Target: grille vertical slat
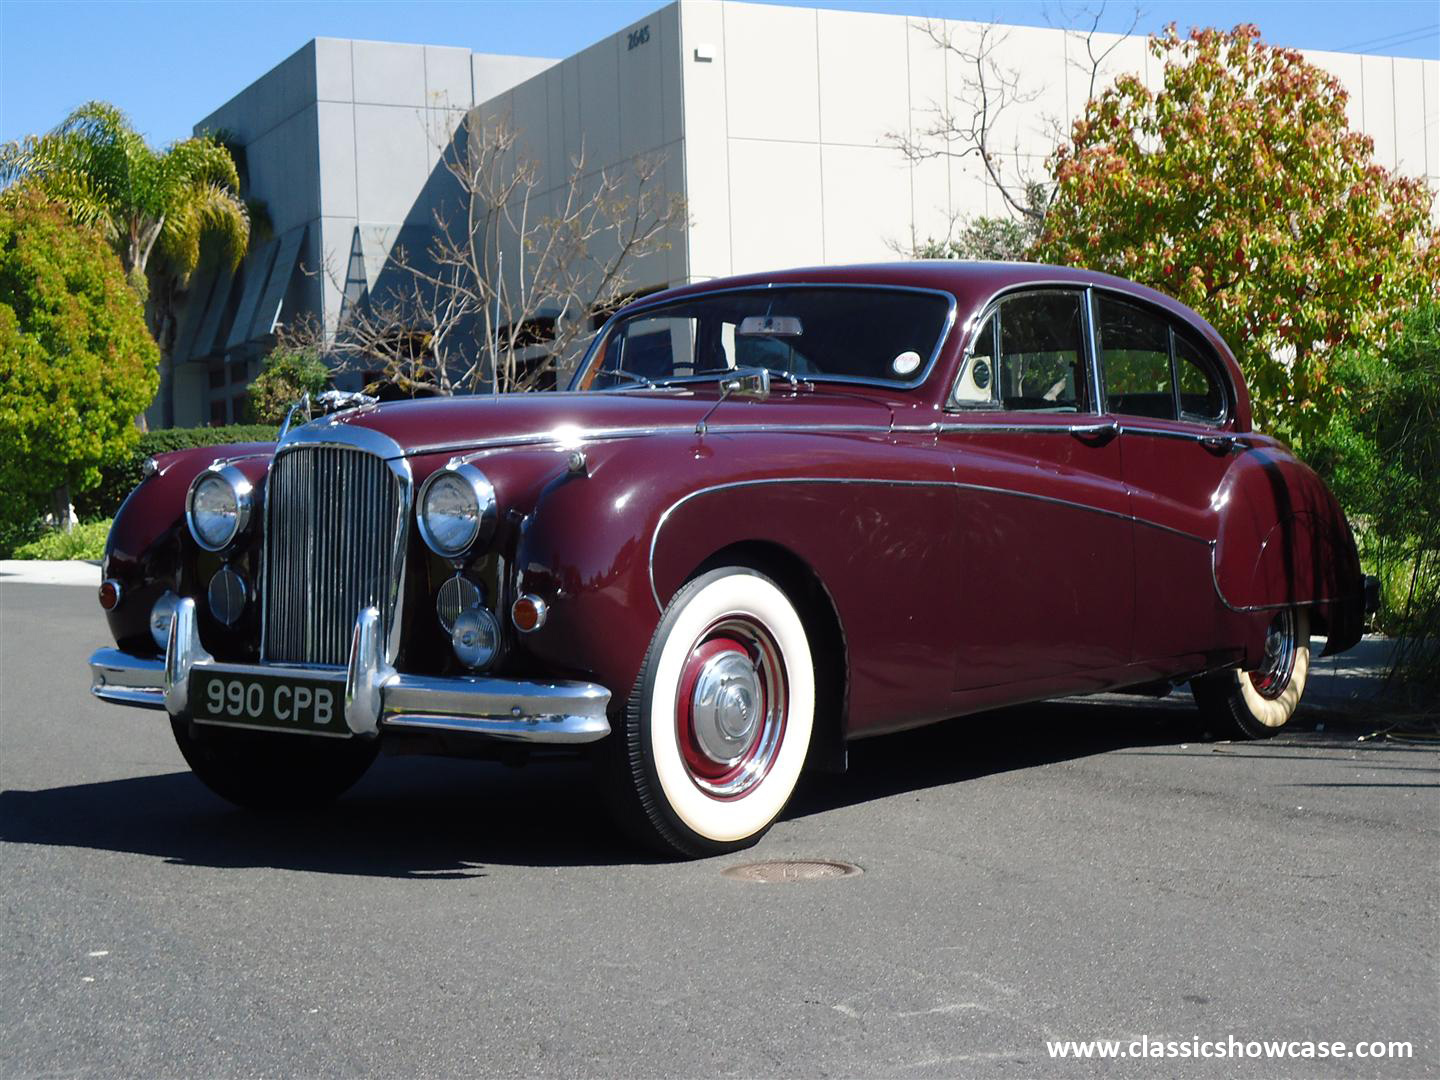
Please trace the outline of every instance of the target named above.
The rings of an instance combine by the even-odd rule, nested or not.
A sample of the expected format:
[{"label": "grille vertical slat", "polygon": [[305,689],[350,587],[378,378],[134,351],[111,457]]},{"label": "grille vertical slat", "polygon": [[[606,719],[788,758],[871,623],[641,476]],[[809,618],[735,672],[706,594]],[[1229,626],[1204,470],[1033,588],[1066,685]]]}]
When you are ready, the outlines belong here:
[{"label": "grille vertical slat", "polygon": [[358,611],[373,604],[380,610],[383,625],[391,625],[398,592],[394,555],[400,542],[401,482],[379,456],[346,448],[305,446],[278,455],[269,477],[263,587],[265,609],[264,658],[271,662],[340,665],[347,663],[351,632]]}]

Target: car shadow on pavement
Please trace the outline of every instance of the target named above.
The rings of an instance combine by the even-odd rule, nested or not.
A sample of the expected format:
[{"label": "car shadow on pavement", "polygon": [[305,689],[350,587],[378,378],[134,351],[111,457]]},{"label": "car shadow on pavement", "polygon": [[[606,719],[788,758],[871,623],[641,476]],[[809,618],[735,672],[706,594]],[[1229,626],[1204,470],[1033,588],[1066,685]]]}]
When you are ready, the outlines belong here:
[{"label": "car shadow on pavement", "polygon": [[[314,815],[265,817],[233,809],[183,771],[27,791],[0,791],[0,841],[145,854],[175,863],[222,868],[265,867],[361,876],[458,880],[484,877],[488,866],[563,866],[644,864],[657,861],[632,844],[611,823],[585,764],[571,759],[514,768],[488,762],[382,756],[363,780],[334,806]],[[854,742],[845,776],[809,776],[783,815],[788,820],[965,780],[1123,750],[1157,750],[1204,738],[1189,700],[1111,699],[1075,700],[1018,707]]]},{"label": "car shadow on pavement", "polygon": [[363,780],[334,806],[310,815],[265,816],[235,809],[209,792],[187,771],[35,790],[0,791],[0,841],[136,853],[176,863],[222,868],[273,868],[370,877],[465,879],[484,877],[489,865],[548,866],[635,864],[654,861],[627,843],[608,822],[582,763],[558,762],[518,769],[486,762],[381,757]]},{"label": "car shadow on pavement", "polygon": [[847,772],[842,776],[812,776],[799,790],[784,816],[793,819],[895,795],[1021,769],[1030,768],[1125,749],[1174,745],[1207,737],[1190,701],[1110,696],[1103,700],[1070,700],[1015,707],[958,718],[909,731],[853,741],[849,747]]}]

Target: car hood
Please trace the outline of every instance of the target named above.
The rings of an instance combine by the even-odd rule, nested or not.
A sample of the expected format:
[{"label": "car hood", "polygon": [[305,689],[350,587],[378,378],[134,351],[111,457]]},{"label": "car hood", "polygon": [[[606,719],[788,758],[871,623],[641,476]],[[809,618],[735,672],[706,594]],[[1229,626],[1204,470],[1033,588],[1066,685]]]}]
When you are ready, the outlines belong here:
[{"label": "car hood", "polygon": [[707,388],[625,392],[541,393],[421,399],[358,409],[333,415],[324,423],[375,430],[397,443],[408,456],[509,445],[533,445],[666,432],[693,432],[700,423],[715,433],[760,427],[766,430],[858,429],[883,431],[891,426],[894,413],[885,402],[843,391],[780,389],[763,400],[733,396],[721,400],[717,391]]}]

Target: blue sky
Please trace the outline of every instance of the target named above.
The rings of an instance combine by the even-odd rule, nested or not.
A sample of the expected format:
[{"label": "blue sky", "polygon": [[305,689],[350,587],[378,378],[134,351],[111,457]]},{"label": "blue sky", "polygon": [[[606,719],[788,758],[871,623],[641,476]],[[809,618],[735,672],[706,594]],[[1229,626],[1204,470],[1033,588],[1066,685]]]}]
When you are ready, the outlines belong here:
[{"label": "blue sky", "polygon": [[[281,2],[274,0],[191,2],[84,2],[0,0],[0,141],[50,128],[75,106],[92,98],[108,99],[127,111],[153,142],[162,143],[190,134],[190,126],[314,36],[329,36],[466,46],[475,51],[564,57],[661,7],[664,0],[490,0],[486,2],[362,2]],[[1307,48],[1440,58],[1440,7],[1432,0],[1147,0],[1139,29],[1150,32],[1169,22],[1228,26],[1255,21],[1270,42]],[[1082,6],[1074,0],[893,0],[790,0],[797,5],[1043,25],[1062,24]],[[1125,30],[1134,14],[1133,2],[1110,0],[1102,27]]]}]

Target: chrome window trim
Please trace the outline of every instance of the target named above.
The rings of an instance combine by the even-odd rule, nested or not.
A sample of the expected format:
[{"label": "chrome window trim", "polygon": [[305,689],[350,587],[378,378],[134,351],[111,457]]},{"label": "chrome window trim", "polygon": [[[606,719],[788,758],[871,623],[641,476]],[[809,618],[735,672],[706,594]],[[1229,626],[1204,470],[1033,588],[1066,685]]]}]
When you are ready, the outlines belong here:
[{"label": "chrome window trim", "polygon": [[[282,453],[301,447],[331,447],[369,453],[381,459],[398,481],[397,520],[394,527],[395,545],[392,551],[392,579],[390,583],[390,598],[393,603],[391,625],[387,628],[385,652],[386,661],[393,664],[401,648],[409,531],[408,524],[415,502],[413,471],[402,447],[397,441],[379,431],[329,420],[309,423],[290,430],[278,444],[271,460],[271,469]],[[268,632],[269,599],[260,589],[269,579],[267,571],[270,485],[267,480],[262,500],[260,557],[257,561],[257,590],[261,607],[260,660],[267,663],[264,650]]]},{"label": "chrome window trim", "polygon": [[[963,481],[890,479],[853,477],[774,477],[723,483],[700,488],[677,499],[659,516],[651,538],[648,555],[648,572],[652,597],[659,612],[664,612],[655,577],[655,555],[661,531],[674,512],[685,503],[706,494],[745,487],[784,484],[876,485],[903,487],[924,487],[947,488],[1003,495],[1081,510],[1155,529],[1214,547],[1214,541],[1168,526],[1132,515],[1058,497]],[[1068,434],[1065,428],[1056,428],[1060,432]]]},{"label": "chrome window trim", "polygon": [[[1123,290],[1103,285],[1089,285],[1088,290],[1092,295],[1092,304],[1098,303],[1102,293],[1154,315],[1168,326],[1169,338],[1172,394],[1176,416],[1172,422],[1202,424],[1211,428],[1224,428],[1234,420],[1237,393],[1227,367],[1203,335],[1196,332],[1195,328],[1161,306]],[[1181,328],[1187,331],[1191,337],[1198,338],[1206,365],[1217,379],[1224,403],[1224,414],[1218,419],[1205,418],[1186,412],[1181,408],[1175,340]],[[1092,337],[1096,362],[1095,372],[1097,395],[1100,387],[1100,346],[1097,322]]]},{"label": "chrome window trim", "polygon": [[[782,281],[702,290],[679,297],[644,299],[622,309],[610,317],[597,332],[567,387],[567,392],[588,393],[606,392],[579,390],[578,383],[583,374],[588,371],[596,353],[606,342],[614,324],[623,318],[628,319],[655,308],[739,292],[757,292],[774,289],[823,289],[897,292],[937,296],[947,300],[947,311],[935,344],[925,365],[916,377],[906,382],[860,376],[804,375],[802,382],[879,386],[896,390],[913,390],[924,384],[934,369],[955,325],[958,311],[958,299],[948,290],[910,285],[856,282]],[[717,372],[712,374],[685,376],[665,380],[665,386],[681,386],[693,383],[714,382],[725,373]]]},{"label": "chrome window trim", "polygon": [[956,399],[958,388],[972,354],[973,336],[991,315],[997,312],[1002,301],[1027,292],[1050,292],[1071,293],[1081,297],[1082,347],[1087,357],[1087,383],[1090,387],[1091,408],[1066,415],[1102,415],[1098,408],[1098,364],[1090,314],[1092,286],[1083,283],[1053,279],[1037,279],[1032,281],[1012,284],[995,291],[976,310],[980,313],[966,321],[971,337],[962,345],[961,358],[943,408],[947,413],[969,413],[990,412],[1019,415],[1038,410],[1006,409],[1000,397],[1001,344],[999,338],[1004,326],[997,325],[994,362],[996,370],[993,377],[995,390],[991,402],[963,402]]}]

